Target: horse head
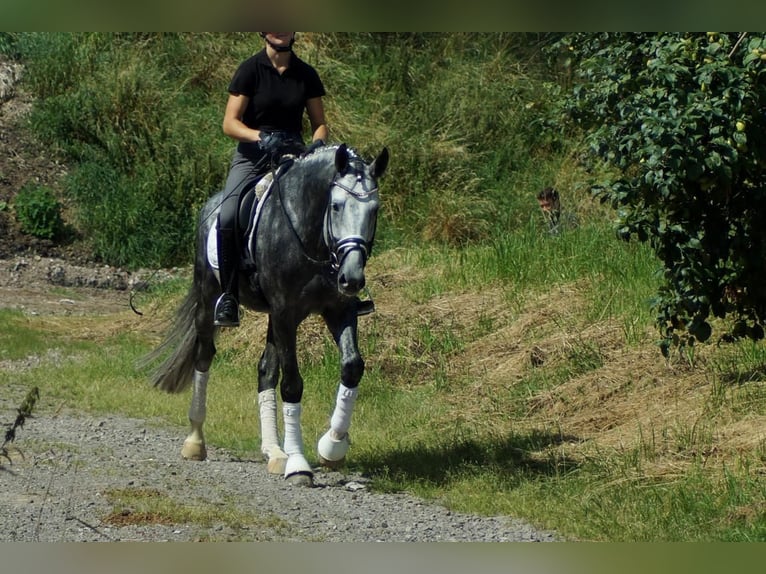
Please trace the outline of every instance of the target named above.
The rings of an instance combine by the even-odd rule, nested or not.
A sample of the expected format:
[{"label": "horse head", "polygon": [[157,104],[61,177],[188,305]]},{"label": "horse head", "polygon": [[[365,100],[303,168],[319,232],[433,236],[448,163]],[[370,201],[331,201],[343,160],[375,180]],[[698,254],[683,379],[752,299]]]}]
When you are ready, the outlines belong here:
[{"label": "horse head", "polygon": [[384,147],[381,153],[368,165],[343,143],[337,149],[335,155],[335,175],[330,188],[330,195],[325,227],[325,240],[330,251],[333,267],[337,274],[337,285],[340,292],[348,296],[354,296],[365,287],[364,268],[372,249],[376,228],[379,197],[377,180],[385,172],[389,158],[388,150]]}]

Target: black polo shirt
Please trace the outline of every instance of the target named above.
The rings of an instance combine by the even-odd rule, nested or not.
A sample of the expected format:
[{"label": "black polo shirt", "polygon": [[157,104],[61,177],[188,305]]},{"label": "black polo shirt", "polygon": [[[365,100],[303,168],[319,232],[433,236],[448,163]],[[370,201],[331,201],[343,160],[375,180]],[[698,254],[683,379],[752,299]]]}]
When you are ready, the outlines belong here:
[{"label": "black polo shirt", "polygon": [[250,100],[243,116],[243,122],[249,127],[255,129],[293,131],[301,134],[303,113],[308,99],[325,96],[325,90],[317,71],[292,52],[289,66],[281,75],[270,61],[264,49],[240,64],[231,81],[228,90],[232,94],[248,96]]}]

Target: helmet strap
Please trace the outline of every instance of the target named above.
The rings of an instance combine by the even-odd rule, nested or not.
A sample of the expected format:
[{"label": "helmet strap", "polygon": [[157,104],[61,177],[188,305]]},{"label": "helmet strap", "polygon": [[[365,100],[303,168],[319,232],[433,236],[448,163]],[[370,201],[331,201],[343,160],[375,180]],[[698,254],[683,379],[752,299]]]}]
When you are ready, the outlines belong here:
[{"label": "helmet strap", "polygon": [[287,46],[280,46],[276,45],[268,40],[267,35],[263,32],[262,36],[269,46],[273,49],[278,52],[288,52],[292,51],[292,48],[295,42],[295,35],[294,33],[290,42]]}]

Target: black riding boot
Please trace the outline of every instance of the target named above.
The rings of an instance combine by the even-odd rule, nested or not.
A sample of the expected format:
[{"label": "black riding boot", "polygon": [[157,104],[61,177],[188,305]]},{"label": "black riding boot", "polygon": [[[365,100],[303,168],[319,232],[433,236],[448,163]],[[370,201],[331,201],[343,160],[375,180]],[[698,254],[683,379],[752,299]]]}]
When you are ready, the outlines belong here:
[{"label": "black riding boot", "polygon": [[368,292],[366,299],[356,298],[357,304],[357,316],[362,316],[370,314],[375,311],[375,307],[374,302]]},{"label": "black riding boot", "polygon": [[236,244],[236,234],[234,229],[218,229],[217,234],[217,246],[220,281],[223,293],[216,303],[214,314],[214,326],[234,327],[239,325],[238,278],[238,270],[239,256]]}]

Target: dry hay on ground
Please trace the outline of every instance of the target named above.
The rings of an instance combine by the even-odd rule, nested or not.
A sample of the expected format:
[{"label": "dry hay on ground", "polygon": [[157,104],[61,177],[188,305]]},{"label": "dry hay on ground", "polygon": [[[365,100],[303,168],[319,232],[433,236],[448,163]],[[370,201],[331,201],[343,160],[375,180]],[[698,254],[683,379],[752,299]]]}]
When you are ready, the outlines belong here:
[{"label": "dry hay on ground", "polygon": [[[495,326],[450,358],[449,371],[452,381],[444,398],[452,404],[453,418],[444,425],[454,424],[455,415],[478,435],[497,436],[501,433],[557,432],[563,440],[554,446],[567,456],[581,459],[605,452],[623,453],[635,448],[647,458],[646,471],[661,474],[672,473],[697,460],[726,459],[766,447],[766,416],[749,414],[743,418],[725,408],[711,409],[714,380],[707,357],[717,352],[712,345],[697,348],[695,367],[682,360],[666,361],[655,345],[656,333],[649,328],[639,343],[627,345],[622,325],[612,319],[592,324],[585,321],[585,285],[563,286],[558,292],[529,297],[517,313],[508,308],[500,289],[440,297],[419,308],[437,322],[459,324],[465,333],[482,332],[478,323],[491,316]],[[526,394],[515,387],[535,377],[540,378],[567,369],[574,371],[564,383],[530,387]],[[578,374],[576,365],[583,361],[593,363]]]}]

